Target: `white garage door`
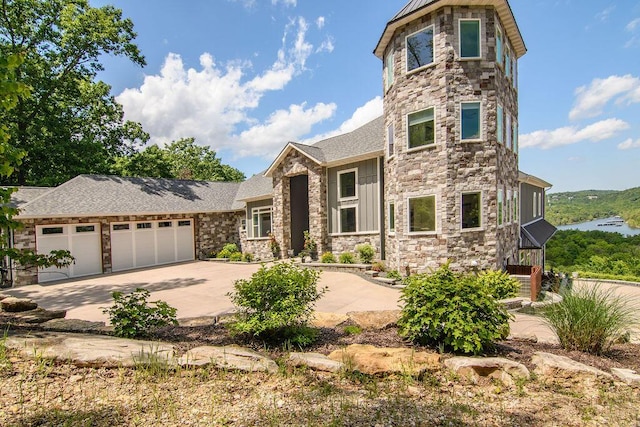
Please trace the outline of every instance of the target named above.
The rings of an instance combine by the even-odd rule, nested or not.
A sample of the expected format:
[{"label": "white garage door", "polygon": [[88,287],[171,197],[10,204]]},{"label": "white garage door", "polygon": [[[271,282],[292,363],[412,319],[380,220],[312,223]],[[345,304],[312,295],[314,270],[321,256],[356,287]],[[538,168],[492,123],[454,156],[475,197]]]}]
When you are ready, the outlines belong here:
[{"label": "white garage door", "polygon": [[192,218],[185,220],[170,220],[111,223],[112,271],[118,271],[149,266],[194,260],[194,231]]},{"label": "white garage door", "polygon": [[68,267],[59,269],[54,267],[38,270],[38,282],[43,282],[102,273],[102,258],[100,224],[95,224],[66,224],[58,225],[36,226],[36,251],[41,254],[47,254],[53,250],[69,250],[76,260]]}]

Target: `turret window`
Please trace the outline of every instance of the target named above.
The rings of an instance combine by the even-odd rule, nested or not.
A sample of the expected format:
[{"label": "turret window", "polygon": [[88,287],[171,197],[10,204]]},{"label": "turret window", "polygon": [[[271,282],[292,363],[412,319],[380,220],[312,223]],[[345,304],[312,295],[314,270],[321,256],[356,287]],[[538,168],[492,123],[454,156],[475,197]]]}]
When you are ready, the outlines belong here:
[{"label": "turret window", "polygon": [[481,138],[480,129],[481,122],[480,118],[481,106],[481,102],[466,102],[461,104],[461,140],[476,140]]},{"label": "turret window", "polygon": [[406,41],[407,73],[433,63],[434,59],[433,34],[433,25],[422,30],[407,36]]},{"label": "turret window", "polygon": [[408,121],[409,135],[408,148],[411,149],[417,148],[428,145],[434,144],[435,140],[434,141],[435,120],[434,107],[414,113],[408,115]]},{"label": "turret window", "polygon": [[480,20],[476,19],[471,20],[459,20],[460,56],[462,58],[481,58],[480,35]]},{"label": "turret window", "polygon": [[394,79],[394,53],[392,49],[388,54],[385,60],[385,89],[387,90],[393,85]]},{"label": "turret window", "polygon": [[435,195],[431,195],[425,197],[415,198],[411,198],[408,200],[409,210],[409,233],[431,233],[436,231],[436,202]]},{"label": "turret window", "polygon": [[473,229],[481,227],[481,192],[472,192],[470,193],[463,193],[461,200],[461,223],[462,229]]}]

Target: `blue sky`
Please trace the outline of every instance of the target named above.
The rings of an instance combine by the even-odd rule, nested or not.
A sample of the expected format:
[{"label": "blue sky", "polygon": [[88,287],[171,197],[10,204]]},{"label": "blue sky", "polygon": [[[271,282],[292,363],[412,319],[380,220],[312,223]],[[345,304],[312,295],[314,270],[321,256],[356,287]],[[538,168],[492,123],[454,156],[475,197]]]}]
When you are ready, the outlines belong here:
[{"label": "blue sky", "polygon": [[[111,85],[128,118],[140,122],[152,138],[151,143],[163,144],[183,137],[196,137],[196,142],[216,150],[223,161],[251,175],[265,169],[287,141],[310,142],[353,129],[382,114],[382,65],[372,52],[387,22],[408,0],[90,0],[93,6],[112,4],[134,21],[138,44],[148,63],[144,70],[123,59],[104,57],[105,70],[98,77]],[[529,52],[519,60],[519,97],[520,169],[553,183],[553,192],[593,189],[624,189],[640,185],[640,0],[513,0],[509,1]]]}]

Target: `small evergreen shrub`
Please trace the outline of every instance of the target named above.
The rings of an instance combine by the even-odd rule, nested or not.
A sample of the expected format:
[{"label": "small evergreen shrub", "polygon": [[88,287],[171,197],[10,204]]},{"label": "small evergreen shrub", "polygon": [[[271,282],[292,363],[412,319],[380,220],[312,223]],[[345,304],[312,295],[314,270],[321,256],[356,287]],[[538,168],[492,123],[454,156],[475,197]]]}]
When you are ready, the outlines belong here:
[{"label": "small evergreen shrub", "polygon": [[331,252],[324,252],[321,256],[321,263],[336,263],[336,259],[334,254]]},{"label": "small evergreen shrub", "polygon": [[249,263],[254,261],[255,258],[253,254],[248,252],[245,252],[242,256],[242,261],[247,262]]},{"label": "small evergreen shrub", "polygon": [[362,328],[356,325],[348,325],[343,328],[345,335],[356,335],[362,333]]},{"label": "small evergreen shrub", "polygon": [[237,245],[234,243],[228,243],[226,244],[225,244],[222,250],[217,253],[217,258],[230,258],[233,253],[235,253],[239,252]]},{"label": "small evergreen shrub", "polygon": [[625,337],[628,329],[638,325],[639,319],[635,312],[623,298],[615,294],[613,288],[603,289],[597,284],[576,290],[564,289],[561,293],[563,300],[559,303],[548,305],[541,313],[558,337],[562,347],[569,350],[577,350],[594,354],[601,354],[607,352],[613,343]]},{"label": "small evergreen shrub", "polygon": [[496,270],[482,271],[478,276],[479,282],[486,286],[493,297],[499,300],[504,299],[517,297],[520,289],[520,282],[512,277],[507,272]]},{"label": "small evergreen shrub", "polygon": [[108,314],[110,321],[114,328],[114,334],[120,337],[131,338],[148,335],[152,328],[170,325],[177,325],[176,312],[178,311],[163,301],[147,302],[151,292],[142,288],[138,288],[130,294],[126,295],[118,291],[111,293],[115,303],[109,308],[104,308],[103,313]]},{"label": "small evergreen shrub", "polygon": [[355,262],[355,258],[353,254],[348,252],[346,252],[339,255],[339,263],[344,264],[354,264]]},{"label": "small evergreen shrub", "polygon": [[231,326],[232,333],[249,334],[273,342],[294,344],[304,346],[312,343],[315,338],[315,331],[308,326],[315,302],[328,290],[324,288],[318,289],[317,284],[320,272],[311,269],[298,267],[292,263],[282,262],[269,267],[263,266],[248,279],[237,280],[234,284],[234,291],[228,294],[233,304],[239,308],[236,320]]},{"label": "small evergreen shrub", "polygon": [[480,283],[475,276],[455,274],[447,264],[430,274],[423,274],[411,276],[405,279],[406,286],[402,291],[401,300],[404,304],[398,324],[401,335],[418,344],[440,347],[458,352],[477,354],[492,346],[494,341],[505,338],[509,331],[509,313],[488,292],[486,286]]},{"label": "small evergreen shrub", "polygon": [[243,256],[241,252],[237,251],[239,252],[234,252],[230,254],[228,258],[229,258],[230,261],[238,262],[243,260]]},{"label": "small evergreen shrub", "polygon": [[365,244],[361,244],[356,246],[356,251],[361,262],[365,264],[371,264],[375,255],[375,251],[373,247],[369,243]]}]

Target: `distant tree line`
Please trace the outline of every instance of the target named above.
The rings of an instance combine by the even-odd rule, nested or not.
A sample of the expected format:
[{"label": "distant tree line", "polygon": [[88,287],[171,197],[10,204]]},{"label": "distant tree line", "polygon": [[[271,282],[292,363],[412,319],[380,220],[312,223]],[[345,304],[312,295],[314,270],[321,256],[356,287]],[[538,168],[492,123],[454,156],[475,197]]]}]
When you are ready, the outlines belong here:
[{"label": "distant tree line", "polygon": [[640,228],[640,186],[621,191],[613,191],[591,190],[575,192],[555,193],[547,194],[547,205],[545,213],[547,220],[556,225],[573,224],[616,215],[620,215],[632,227]]}]

